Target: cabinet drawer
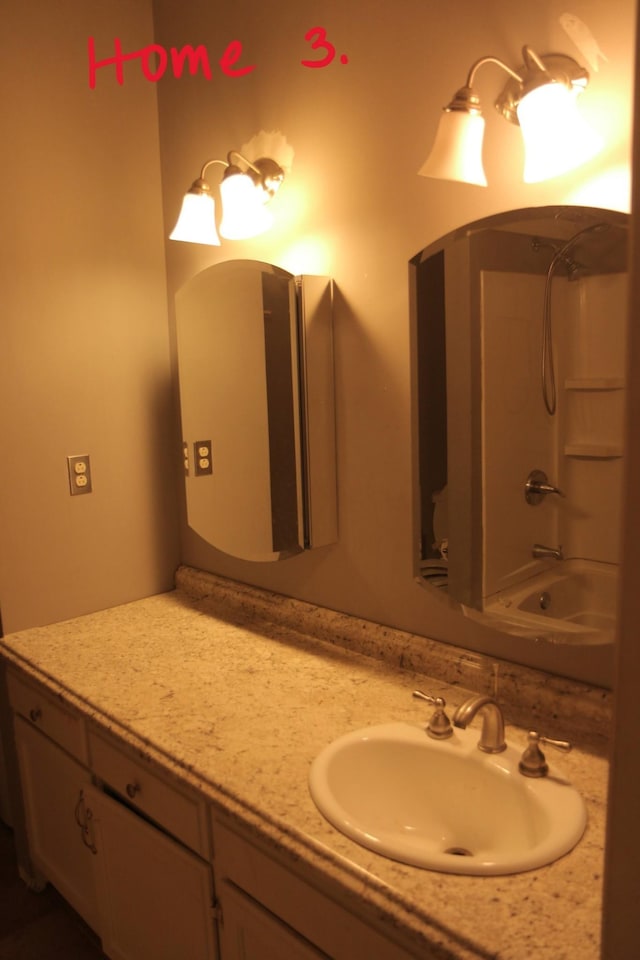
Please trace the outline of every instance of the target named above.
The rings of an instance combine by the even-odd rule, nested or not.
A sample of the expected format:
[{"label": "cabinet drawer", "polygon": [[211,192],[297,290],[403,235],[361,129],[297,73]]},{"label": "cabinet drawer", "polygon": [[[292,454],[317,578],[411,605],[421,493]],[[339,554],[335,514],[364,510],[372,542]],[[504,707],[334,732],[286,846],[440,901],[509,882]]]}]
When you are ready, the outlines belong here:
[{"label": "cabinet drawer", "polygon": [[[378,960],[413,960],[418,954],[408,951],[371,926],[367,922],[315,888],[302,876],[292,872],[225,824],[214,814],[212,826],[215,852],[214,867],[216,886],[222,907],[223,925],[225,921],[225,900],[233,886],[245,893],[303,938],[322,955],[336,960],[354,960],[358,958],[374,958]],[[295,954],[283,952],[274,956],[294,956]],[[340,899],[340,894],[336,889],[336,897]],[[354,953],[354,943],[358,945]]]},{"label": "cabinet drawer", "polygon": [[206,805],[198,797],[159,776],[143,758],[133,756],[128,749],[89,729],[89,744],[92,771],[130,804],[149,817],[161,827],[206,859],[209,855],[209,850]]},{"label": "cabinet drawer", "polygon": [[308,941],[232,884],[224,879],[219,892],[223,921],[219,928],[221,956],[235,960],[283,960],[332,960],[327,954],[319,951]]},{"label": "cabinet drawer", "polygon": [[24,680],[11,671],[7,671],[7,684],[9,700],[13,710],[43,732],[69,753],[84,764],[88,762],[86,735],[84,723],[81,717],[55,698],[54,694],[47,693],[43,689]]}]

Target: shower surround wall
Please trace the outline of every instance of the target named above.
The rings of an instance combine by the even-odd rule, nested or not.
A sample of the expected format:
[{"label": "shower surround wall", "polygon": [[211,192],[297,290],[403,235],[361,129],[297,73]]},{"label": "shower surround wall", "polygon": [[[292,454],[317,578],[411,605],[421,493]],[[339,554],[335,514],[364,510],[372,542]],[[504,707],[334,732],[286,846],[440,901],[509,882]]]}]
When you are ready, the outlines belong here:
[{"label": "shower surround wall", "polygon": [[558,474],[557,422],[546,414],[540,394],[540,348],[544,278],[538,275],[486,270],[481,272],[480,285],[481,346],[483,375],[481,384],[483,489],[483,557],[482,598],[489,597],[536,573],[541,565],[532,559],[531,548],[534,543],[558,545],[558,521],[557,500],[553,497],[534,509],[524,499],[524,482],[532,469],[544,470],[553,484]]},{"label": "shower surround wall", "polygon": [[562,502],[560,535],[568,555],[617,564],[620,560],[621,500],[623,465],[622,451],[624,422],[624,379],[626,371],[626,345],[625,322],[628,288],[627,273],[583,276],[573,283],[562,282],[568,296],[566,317],[558,314],[559,355],[558,360],[560,375],[559,412],[562,437],[559,484],[567,493],[567,500]]},{"label": "shower surround wall", "polygon": [[[534,543],[563,548],[564,557],[611,563],[619,563],[625,337],[624,328],[627,287],[627,274],[585,275],[574,281],[560,275],[553,279],[552,312],[558,409],[553,417],[546,412],[541,393],[541,339],[545,277],[528,274],[482,271],[480,303],[483,353],[482,422],[483,462],[491,466],[483,473],[483,598],[489,598],[556,563],[533,560],[530,549]],[[525,503],[524,485],[530,470],[544,469],[551,483],[561,489],[566,496],[549,495],[537,507]]]}]

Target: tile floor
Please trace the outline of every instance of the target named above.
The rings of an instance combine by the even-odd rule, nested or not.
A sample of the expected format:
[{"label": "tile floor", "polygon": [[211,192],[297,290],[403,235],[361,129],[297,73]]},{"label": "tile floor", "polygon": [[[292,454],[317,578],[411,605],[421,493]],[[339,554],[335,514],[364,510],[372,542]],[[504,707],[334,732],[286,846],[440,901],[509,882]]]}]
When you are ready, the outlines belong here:
[{"label": "tile floor", "polygon": [[98,939],[82,920],[66,903],[50,885],[41,893],[31,892],[19,877],[17,870],[12,831],[0,820],[0,960],[106,960]]}]

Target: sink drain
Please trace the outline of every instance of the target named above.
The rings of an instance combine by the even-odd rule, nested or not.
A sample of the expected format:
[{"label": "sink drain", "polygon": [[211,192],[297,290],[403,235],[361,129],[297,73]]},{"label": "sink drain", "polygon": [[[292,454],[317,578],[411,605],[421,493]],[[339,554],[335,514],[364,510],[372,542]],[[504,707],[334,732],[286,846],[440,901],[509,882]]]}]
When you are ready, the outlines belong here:
[{"label": "sink drain", "polygon": [[539,595],[538,600],[539,606],[541,610],[546,610],[550,607],[551,603],[551,596],[546,590]]},{"label": "sink drain", "polygon": [[466,848],[456,846],[452,846],[444,850],[444,853],[451,855],[465,857],[473,856],[472,852]]}]

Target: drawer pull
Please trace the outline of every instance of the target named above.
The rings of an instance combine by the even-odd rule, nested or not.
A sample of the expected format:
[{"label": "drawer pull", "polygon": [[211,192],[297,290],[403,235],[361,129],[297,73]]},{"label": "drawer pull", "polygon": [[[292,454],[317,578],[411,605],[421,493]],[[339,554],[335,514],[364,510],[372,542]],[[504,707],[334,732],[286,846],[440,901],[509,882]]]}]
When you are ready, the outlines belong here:
[{"label": "drawer pull", "polygon": [[126,788],[126,793],[129,798],[133,799],[141,789],[139,784],[135,782],[127,783]]},{"label": "drawer pull", "polygon": [[40,707],[36,707],[29,710],[29,717],[32,722],[35,723],[39,721],[42,715],[42,711]]}]

